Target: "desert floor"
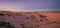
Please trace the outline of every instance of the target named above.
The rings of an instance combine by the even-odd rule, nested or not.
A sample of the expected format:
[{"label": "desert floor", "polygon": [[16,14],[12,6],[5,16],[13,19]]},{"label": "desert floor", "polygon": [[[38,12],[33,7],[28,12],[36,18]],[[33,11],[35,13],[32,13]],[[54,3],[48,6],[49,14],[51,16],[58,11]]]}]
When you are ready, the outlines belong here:
[{"label": "desert floor", "polygon": [[[19,28],[23,28],[23,26],[20,26],[20,24],[24,24],[24,27],[25,28],[60,28],[60,12],[13,12],[5,11],[1,11],[0,14],[0,22],[3,21],[5,21],[11,23],[14,27]],[[4,17],[3,15],[4,13]]]}]

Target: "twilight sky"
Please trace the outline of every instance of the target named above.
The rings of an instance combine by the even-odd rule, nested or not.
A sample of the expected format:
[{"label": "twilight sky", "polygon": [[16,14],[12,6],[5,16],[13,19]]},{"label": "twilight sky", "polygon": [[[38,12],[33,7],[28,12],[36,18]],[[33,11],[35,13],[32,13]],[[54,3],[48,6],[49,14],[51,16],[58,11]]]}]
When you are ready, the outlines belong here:
[{"label": "twilight sky", "polygon": [[60,0],[0,0],[0,8],[3,8],[5,10],[13,10],[17,11],[24,10],[35,10],[36,11],[37,10],[44,11],[48,10],[47,11],[51,10],[60,11]]}]

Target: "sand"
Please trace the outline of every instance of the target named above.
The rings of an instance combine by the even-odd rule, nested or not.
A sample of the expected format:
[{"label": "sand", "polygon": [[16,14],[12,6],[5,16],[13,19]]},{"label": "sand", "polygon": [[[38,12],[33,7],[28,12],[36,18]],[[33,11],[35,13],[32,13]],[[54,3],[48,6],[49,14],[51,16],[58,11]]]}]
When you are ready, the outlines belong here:
[{"label": "sand", "polygon": [[[60,28],[60,13],[59,12],[10,12],[10,11],[0,11],[0,15],[2,13],[8,16],[3,16],[4,18],[0,18],[2,20],[4,19],[5,21],[12,23],[13,26],[13,22],[14,22],[16,25],[15,25],[15,28],[17,26],[17,28],[20,28],[19,23],[21,23],[21,22],[25,23],[25,25],[30,27],[26,27],[26,28],[31,28],[31,25],[33,28]],[[9,21],[8,19],[10,19]],[[38,26],[36,26],[37,24]],[[15,17],[13,18],[13,17]],[[0,17],[1,17],[1,16]],[[25,19],[26,18],[26,19]],[[13,21],[14,20],[14,21]],[[22,27],[21,28],[22,28]]]}]

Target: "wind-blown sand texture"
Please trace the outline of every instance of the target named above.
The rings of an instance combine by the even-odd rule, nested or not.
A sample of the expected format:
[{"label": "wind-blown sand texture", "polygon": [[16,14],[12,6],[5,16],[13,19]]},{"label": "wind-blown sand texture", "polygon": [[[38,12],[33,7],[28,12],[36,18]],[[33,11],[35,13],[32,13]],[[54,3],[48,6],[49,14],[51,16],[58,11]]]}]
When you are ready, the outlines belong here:
[{"label": "wind-blown sand texture", "polygon": [[60,28],[60,12],[16,12],[4,11],[0,11],[0,22],[4,21],[2,22],[8,22],[13,26],[16,28]]}]

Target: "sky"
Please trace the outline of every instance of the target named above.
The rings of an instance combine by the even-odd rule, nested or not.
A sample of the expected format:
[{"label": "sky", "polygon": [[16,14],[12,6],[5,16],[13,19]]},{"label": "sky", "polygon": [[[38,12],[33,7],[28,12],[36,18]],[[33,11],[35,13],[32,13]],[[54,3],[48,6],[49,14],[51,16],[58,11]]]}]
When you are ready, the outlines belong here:
[{"label": "sky", "polygon": [[9,10],[13,11],[11,10],[18,11],[23,11],[21,10],[25,11],[29,11],[27,10],[32,11],[32,10],[35,11],[52,11],[52,10],[56,11],[60,11],[60,0],[0,0],[0,8],[3,8],[1,9],[0,10],[4,9],[2,10]]}]

